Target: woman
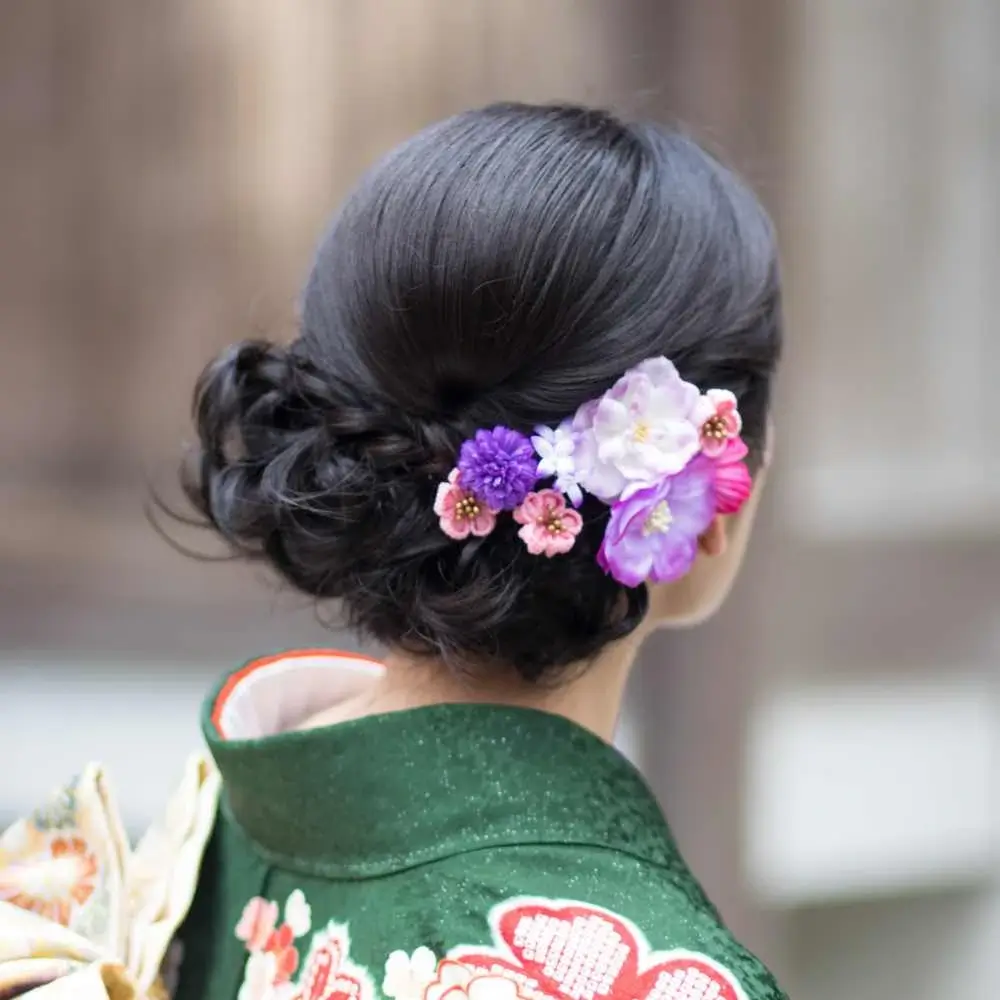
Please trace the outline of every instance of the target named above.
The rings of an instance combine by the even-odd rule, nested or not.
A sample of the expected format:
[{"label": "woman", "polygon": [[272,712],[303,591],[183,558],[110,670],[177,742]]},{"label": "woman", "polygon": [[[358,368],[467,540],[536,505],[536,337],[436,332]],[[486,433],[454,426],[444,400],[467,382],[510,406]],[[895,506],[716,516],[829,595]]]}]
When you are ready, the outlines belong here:
[{"label": "woman", "polygon": [[191,501],[225,539],[316,599],[339,601],[351,626],[386,650],[378,663],[350,653],[303,651],[258,660],[228,676],[207,702],[203,726],[223,782],[222,805],[183,938],[179,1000],[305,998],[616,998],[771,1000],[784,996],[769,973],[731,937],[679,854],[659,808],[640,776],[610,745],[628,672],[644,639],[657,628],[700,621],[722,603],[742,559],[764,475],[771,385],[780,350],[779,280],[773,228],[757,200],[735,176],[681,134],[585,108],[504,104],[461,114],[406,141],[360,182],[323,239],[305,292],[300,336],[288,349],[264,342],[238,343],[207,368],[195,392],[199,449],[184,481]]}]

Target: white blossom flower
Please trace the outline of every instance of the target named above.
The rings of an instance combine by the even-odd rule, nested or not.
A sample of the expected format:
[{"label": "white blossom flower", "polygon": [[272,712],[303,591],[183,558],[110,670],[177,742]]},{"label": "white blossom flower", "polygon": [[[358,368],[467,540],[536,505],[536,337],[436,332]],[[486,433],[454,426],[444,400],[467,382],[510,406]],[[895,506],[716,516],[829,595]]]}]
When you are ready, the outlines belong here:
[{"label": "white blossom flower", "polygon": [[546,426],[537,426],[535,436],[531,437],[531,442],[540,460],[538,464],[538,473],[540,478],[554,478],[554,488],[566,495],[576,507],[582,503],[582,491],[577,481],[575,457],[576,442],[571,420],[567,420],[554,429]]},{"label": "white blossom flower", "polygon": [[699,429],[692,417],[700,397],[697,387],[682,380],[673,364],[665,358],[652,358],[629,370],[601,399],[582,408],[574,419],[578,443],[576,454],[579,480],[584,489],[609,502],[618,498],[627,485],[651,485],[665,476],[679,473],[700,450]]},{"label": "white blossom flower", "polygon": [[284,914],[285,923],[290,927],[295,938],[299,938],[307,934],[311,927],[311,909],[301,889],[295,889],[289,896],[286,902]]},{"label": "white blossom flower", "polygon": [[420,946],[411,955],[402,950],[393,951],[386,960],[382,991],[384,995],[392,1000],[422,1000],[426,988],[435,979],[437,968],[437,960],[433,951],[426,947]]}]

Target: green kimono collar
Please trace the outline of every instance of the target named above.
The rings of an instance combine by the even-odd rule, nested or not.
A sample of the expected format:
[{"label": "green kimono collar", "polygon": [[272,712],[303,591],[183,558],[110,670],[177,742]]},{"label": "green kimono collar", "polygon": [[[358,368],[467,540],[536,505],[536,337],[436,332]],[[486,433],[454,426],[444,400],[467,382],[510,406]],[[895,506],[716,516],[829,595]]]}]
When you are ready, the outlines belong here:
[{"label": "green kimono collar", "polygon": [[659,807],[639,773],[619,752],[588,731],[562,717],[535,710],[484,704],[445,704],[372,716],[302,732],[292,728],[309,714],[355,692],[382,667],[362,657],[325,651],[303,651],[255,661],[225,678],[204,705],[203,730],[224,782],[223,811],[266,858],[285,867],[323,876],[355,878],[382,875],[465,852],[502,846],[552,844],[614,849],[672,869],[681,863]]}]

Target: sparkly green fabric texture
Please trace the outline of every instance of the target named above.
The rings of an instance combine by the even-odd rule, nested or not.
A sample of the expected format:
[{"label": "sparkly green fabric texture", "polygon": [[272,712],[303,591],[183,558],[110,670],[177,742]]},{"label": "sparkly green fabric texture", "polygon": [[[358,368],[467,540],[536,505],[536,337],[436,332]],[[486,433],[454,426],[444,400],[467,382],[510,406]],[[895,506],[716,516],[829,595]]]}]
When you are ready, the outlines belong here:
[{"label": "sparkly green fabric texture", "polygon": [[[205,703],[204,732],[224,779],[223,801],[192,909],[181,934],[184,956],[177,1000],[326,1000],[391,996],[413,1000],[384,979],[389,955],[427,948],[440,960],[462,946],[503,956],[493,970],[515,968],[521,998],[641,1000],[780,1000],[785,996],[762,964],[733,940],[682,859],[656,801],[638,772],[615,749],[561,717],[529,710],[483,705],[444,705],[376,716],[324,728],[252,740],[222,741],[210,720],[214,696]],[[294,908],[290,896],[311,908],[308,930],[280,912]],[[318,932],[339,927],[333,938]],[[694,956],[683,970],[680,956]]]}]

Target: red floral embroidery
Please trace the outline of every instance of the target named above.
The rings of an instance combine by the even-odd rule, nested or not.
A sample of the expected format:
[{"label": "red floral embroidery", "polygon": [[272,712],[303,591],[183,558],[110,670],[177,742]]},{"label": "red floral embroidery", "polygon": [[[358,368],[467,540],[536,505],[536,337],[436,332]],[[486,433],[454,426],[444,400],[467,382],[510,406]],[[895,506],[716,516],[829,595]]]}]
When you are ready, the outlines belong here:
[{"label": "red floral embroidery", "polygon": [[652,952],[640,931],[623,918],[602,909],[573,902],[523,899],[500,905],[491,917],[498,949],[458,949],[448,956],[466,967],[491,976],[502,975],[516,983],[521,996],[569,1000],[747,1000],[746,995],[731,973],[704,954],[682,951]]},{"label": "red floral embroidery", "polygon": [[299,953],[293,942],[295,937],[289,924],[284,924],[270,935],[264,949],[275,956],[275,964],[274,983],[280,983],[288,981],[297,969],[299,961]]},{"label": "red floral embroidery", "polygon": [[[276,902],[256,896],[247,903],[235,930],[236,937],[244,942],[249,953],[238,993],[238,1000],[372,1000],[376,993],[365,971],[349,960],[350,942],[346,926],[330,923],[312,936],[311,947],[304,941],[312,929],[311,910],[301,890],[293,890],[285,904],[283,920],[279,923],[279,906]],[[307,958],[296,980],[292,981],[299,967],[300,947],[309,947]]]},{"label": "red floral embroidery", "polygon": [[359,1000],[359,998],[371,996],[371,992],[366,990],[367,984],[344,968],[343,953],[340,943],[335,937],[331,937],[312,951],[301,978],[300,992],[296,996],[296,1000]]}]

